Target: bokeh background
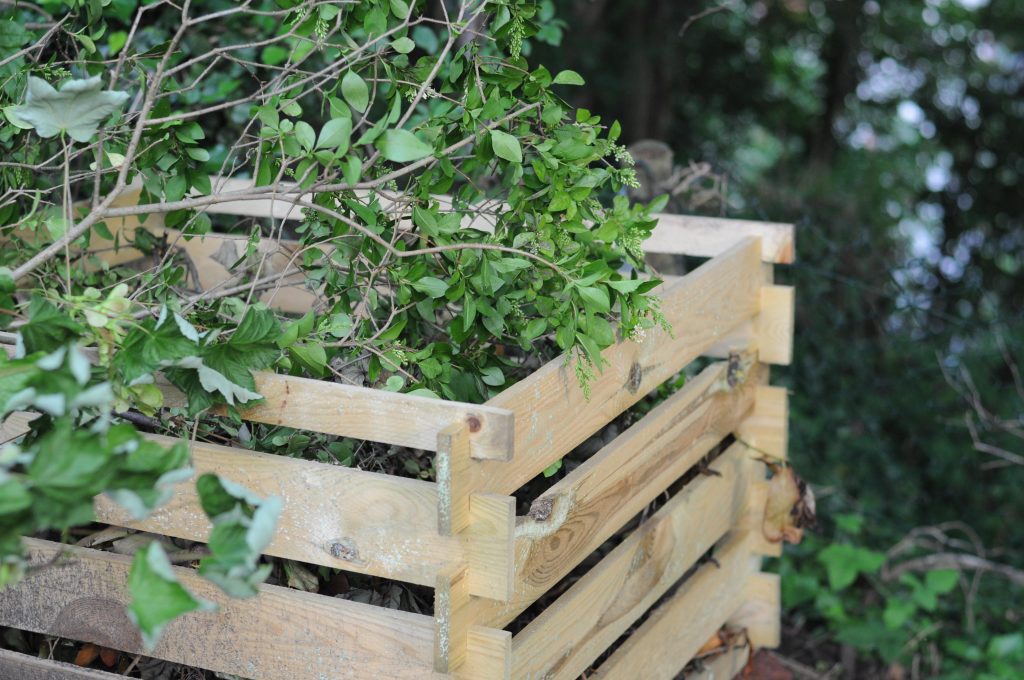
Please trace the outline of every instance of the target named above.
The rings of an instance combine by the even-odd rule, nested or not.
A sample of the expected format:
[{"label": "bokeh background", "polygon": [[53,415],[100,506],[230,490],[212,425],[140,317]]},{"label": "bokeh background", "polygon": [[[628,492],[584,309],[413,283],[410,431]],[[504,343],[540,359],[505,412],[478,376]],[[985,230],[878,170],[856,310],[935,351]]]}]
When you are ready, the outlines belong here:
[{"label": "bokeh background", "polygon": [[573,102],[622,123],[625,141],[659,140],[675,155],[675,207],[682,211],[796,223],[799,261],[781,276],[798,288],[796,360],[775,375],[792,389],[791,458],[817,491],[820,521],[817,531],[782,559],[786,656],[791,672],[836,677],[1024,678],[1024,411],[1024,188],[1024,3],[1010,0],[732,0],[720,3],[667,0],[560,0],[545,4],[546,26],[533,42],[532,62],[577,70],[588,80]]}]

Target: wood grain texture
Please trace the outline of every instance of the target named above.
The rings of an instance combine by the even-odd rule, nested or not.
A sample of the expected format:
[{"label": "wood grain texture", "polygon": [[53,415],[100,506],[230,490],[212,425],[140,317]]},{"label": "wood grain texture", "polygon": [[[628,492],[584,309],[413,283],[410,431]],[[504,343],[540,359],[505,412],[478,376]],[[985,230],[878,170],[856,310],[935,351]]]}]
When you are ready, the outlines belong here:
[{"label": "wood grain texture", "polygon": [[752,645],[756,648],[777,648],[781,642],[781,595],[780,578],[778,574],[756,573],[751,576],[744,589],[743,602],[728,620],[730,627],[745,629]]},{"label": "wood grain texture", "polygon": [[754,386],[727,389],[727,364],[716,364],[706,369],[700,375],[534,501],[530,514],[517,520],[516,532],[514,593],[509,602],[475,601],[477,622],[495,626],[503,625],[541,596],[727,436],[753,407]]},{"label": "wood grain texture", "polygon": [[493,406],[469,404],[312,379],[259,372],[255,374],[256,390],[265,400],[261,405],[239,411],[244,419],[253,421],[433,451],[437,449],[439,433],[453,424],[465,424],[467,431],[470,455],[481,459],[509,460],[513,452],[514,417],[511,411]]},{"label": "wood grain texture", "polygon": [[702,661],[699,667],[690,672],[686,673],[683,680],[733,680],[743,671],[750,658],[750,649],[745,646],[734,648],[718,656]]},{"label": "wood grain texture", "polygon": [[666,603],[654,610],[648,618],[590,677],[594,680],[672,680],[737,607],[742,600],[746,581],[755,573],[759,559],[752,558],[746,534],[741,532],[729,537],[715,554],[718,564],[707,562],[684,582]]},{"label": "wood grain texture", "polygon": [[511,680],[512,641],[512,634],[506,631],[473,626],[470,631],[466,664],[454,674],[460,680]]},{"label": "wood grain texture", "polygon": [[448,673],[462,666],[466,660],[470,630],[469,605],[469,572],[467,566],[463,564],[445,571],[438,576],[435,589],[435,621],[434,670],[441,673]]},{"label": "wood grain texture", "polygon": [[71,664],[53,660],[43,659],[0,648],[0,680],[120,680],[124,676],[97,670],[82,668]]},{"label": "wood grain texture", "polygon": [[468,527],[458,535],[463,544],[470,571],[469,578],[469,590],[474,595],[504,602],[510,600],[514,591],[516,502],[515,497],[481,493],[472,495],[470,499],[470,521]]},{"label": "wood grain texture", "polygon": [[513,639],[513,676],[517,678],[574,679],[582,673],[678,580],[709,549],[737,523],[746,508],[745,492],[750,480],[751,463],[741,445],[734,445],[711,465],[722,476],[702,476],[687,486],[552,604]]},{"label": "wood grain texture", "polygon": [[749,238],[661,290],[662,309],[673,330],[671,335],[659,329],[651,330],[641,344],[625,339],[602,353],[609,365],[591,382],[592,397],[587,401],[574,376],[572,366],[559,357],[488,402],[492,406],[507,409],[515,413],[514,459],[504,464],[486,460],[474,461],[470,471],[471,490],[510,494],[693,360],[760,309],[760,246],[757,238]]},{"label": "wood grain texture", "polygon": [[[146,655],[252,679],[343,680],[390,678],[405,680],[439,679],[445,676],[433,673],[433,618],[272,586],[262,585],[258,598],[231,599],[189,569],[175,568],[176,575],[193,592],[220,605],[218,612],[186,615],[169,624],[156,648]],[[134,653],[143,652],[138,633],[125,614],[128,597],[126,586],[131,558],[27,538],[32,561],[37,564],[50,561],[63,550],[70,558],[46,569],[32,572],[19,585],[0,591],[0,624],[90,642]]]},{"label": "wood grain texture", "polygon": [[[284,501],[281,519],[265,554],[432,586],[441,570],[467,559],[463,540],[437,534],[437,487],[434,483],[203,443],[192,444],[193,467],[198,475],[211,471],[241,484],[259,496],[279,495]],[[97,498],[96,511],[99,521],[204,542],[211,527],[199,504],[192,482],[180,483],[170,501],[142,521],[134,521],[121,507],[102,497]],[[148,436],[153,440],[168,446],[176,441],[168,437]]]},{"label": "wood grain texture", "polygon": [[764,262],[785,264],[792,263],[795,258],[795,230],[793,224],[787,224],[686,215],[655,214],[658,223],[651,236],[643,243],[644,251],[651,253],[677,254],[704,257],[715,257],[725,252],[744,238],[752,236],[761,238],[762,246],[760,257]]},{"label": "wood grain texture", "polygon": [[737,438],[747,442],[754,449],[753,453],[782,461],[787,459],[789,433],[788,412],[788,394],[786,388],[763,385],[756,389],[753,413],[742,422],[737,431]]},{"label": "wood grain texture", "polygon": [[469,467],[471,463],[469,449],[468,427],[463,423],[454,423],[437,434],[437,452],[435,458],[436,481],[438,486],[439,502],[437,511],[438,531],[443,535],[449,536],[464,531],[470,522],[470,494],[466,484]]},{"label": "wood grain texture", "polygon": [[793,288],[767,285],[761,291],[761,311],[754,317],[742,323],[724,338],[706,351],[705,355],[716,358],[723,358],[736,351],[758,350],[758,360],[763,363],[775,365],[790,365],[792,358],[795,298]]}]

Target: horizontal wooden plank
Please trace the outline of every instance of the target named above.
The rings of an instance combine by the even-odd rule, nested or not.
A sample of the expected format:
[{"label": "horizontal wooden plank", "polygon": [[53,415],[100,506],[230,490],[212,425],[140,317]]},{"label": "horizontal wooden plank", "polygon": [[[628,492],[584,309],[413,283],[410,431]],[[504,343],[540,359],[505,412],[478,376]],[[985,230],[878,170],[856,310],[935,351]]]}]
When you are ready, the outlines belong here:
[{"label": "horizontal wooden plank", "polygon": [[693,671],[686,674],[683,680],[732,680],[740,675],[750,659],[750,649],[746,646],[740,646],[731,649],[712,658],[701,661]]},{"label": "horizontal wooden plank", "polygon": [[[433,673],[433,618],[274,586],[261,586],[258,598],[230,599],[190,569],[174,568],[179,580],[196,594],[220,605],[217,612],[186,615],[169,624],[155,650],[144,653],[150,656],[258,680],[287,678],[296,680],[400,678],[410,680],[447,677]],[[31,631],[90,642],[134,653],[143,652],[139,635],[125,614],[130,557],[31,539],[26,540],[34,564],[49,562],[62,551],[69,558],[31,573],[20,584],[0,591],[0,624]]]},{"label": "horizontal wooden plank", "polygon": [[764,573],[756,573],[750,577],[745,587],[741,605],[729,618],[728,625],[737,629],[744,629],[751,644],[756,648],[777,648],[781,642],[781,593],[780,578],[778,574]]},{"label": "horizontal wooden plank", "polygon": [[761,261],[784,264],[792,263],[795,258],[795,230],[793,224],[789,224],[688,215],[662,214],[653,216],[658,219],[658,223],[650,237],[643,243],[644,251],[652,253],[677,254],[704,257],[715,257],[725,252],[746,237],[753,236],[761,238]]},{"label": "horizontal wooden plank", "polygon": [[746,582],[756,570],[759,559],[751,556],[746,534],[740,533],[730,537],[715,553],[717,563],[707,563],[701,567],[679,587],[670,600],[653,611],[648,618],[590,677],[596,680],[672,680],[736,608],[741,600]]},{"label": "horizontal wooden plank", "polygon": [[[284,500],[282,515],[267,554],[301,561],[433,586],[439,572],[464,558],[465,550],[460,537],[441,537],[436,530],[437,489],[433,483],[197,442],[192,445],[193,464],[197,475],[212,472],[237,482],[261,497],[276,495]],[[98,521],[196,541],[206,541],[210,525],[199,504],[193,483],[178,484],[171,500],[142,522],[133,520],[122,507],[102,497],[96,499]],[[154,436],[149,438],[169,446],[177,440]]]},{"label": "horizontal wooden plank", "polygon": [[753,407],[754,386],[727,388],[728,365],[719,363],[706,369],[700,375],[534,501],[530,514],[517,520],[516,533],[514,591],[509,602],[477,601],[476,621],[494,626],[504,625],[555,584],[727,436]]},{"label": "horizontal wooden plank", "polygon": [[0,648],[0,678],[7,680],[116,680],[124,676],[85,668],[68,663],[47,659],[43,659],[16,652],[11,650]]},{"label": "horizontal wooden plank", "polygon": [[475,460],[469,471],[467,486],[473,491],[512,493],[716,343],[742,322],[759,312],[761,276],[758,239],[750,238],[661,290],[662,310],[672,327],[672,334],[654,328],[641,343],[625,339],[602,353],[609,364],[591,383],[591,397],[587,400],[574,375],[572,364],[559,357],[489,401],[487,404],[515,412],[514,459],[507,463]]},{"label": "horizontal wooden plank", "polygon": [[574,679],[587,668],[674,584],[678,581],[695,562],[737,523],[745,508],[745,493],[753,463],[740,445],[734,445],[711,465],[721,476],[701,477],[678,494],[562,595],[513,639],[513,676],[517,678]]},{"label": "horizontal wooden plank", "polygon": [[265,400],[262,404],[240,411],[243,418],[253,421],[433,451],[437,449],[438,436],[445,428],[458,423],[466,424],[470,455],[475,458],[505,461],[513,456],[514,414],[509,410],[493,406],[464,403],[312,379],[260,372],[255,375],[257,391]]}]

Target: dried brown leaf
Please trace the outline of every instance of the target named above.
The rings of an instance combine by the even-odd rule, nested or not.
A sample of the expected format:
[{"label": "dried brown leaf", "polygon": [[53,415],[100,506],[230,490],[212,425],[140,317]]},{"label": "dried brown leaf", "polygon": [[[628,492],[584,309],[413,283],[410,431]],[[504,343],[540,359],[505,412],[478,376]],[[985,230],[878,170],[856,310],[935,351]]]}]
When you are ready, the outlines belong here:
[{"label": "dried brown leaf", "polygon": [[98,646],[91,643],[86,643],[78,651],[74,660],[74,664],[82,667],[86,667],[92,664],[100,654],[100,649]]},{"label": "dried brown leaf", "polygon": [[791,466],[770,465],[773,471],[773,476],[769,482],[768,495],[764,514],[763,531],[765,538],[769,541],[775,543],[784,541],[795,544],[800,542],[805,528],[813,525],[815,521],[815,498],[812,490],[793,470]]}]

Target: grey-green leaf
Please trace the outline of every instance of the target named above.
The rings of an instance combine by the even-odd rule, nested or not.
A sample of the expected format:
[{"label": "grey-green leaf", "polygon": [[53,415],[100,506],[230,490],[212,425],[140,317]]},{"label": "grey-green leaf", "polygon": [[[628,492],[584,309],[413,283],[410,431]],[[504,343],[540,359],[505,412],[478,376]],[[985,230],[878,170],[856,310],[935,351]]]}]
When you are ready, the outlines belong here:
[{"label": "grey-green leaf", "polygon": [[561,84],[568,85],[583,86],[585,82],[581,75],[574,71],[570,70],[564,70],[557,74],[553,80],[553,84]]},{"label": "grey-green leaf", "polygon": [[376,141],[376,146],[387,160],[401,163],[415,161],[431,155],[433,151],[432,147],[421,140],[411,132],[403,129],[389,129]]},{"label": "grey-green leaf", "polygon": [[321,149],[336,149],[339,155],[343,155],[348,150],[352,128],[352,121],[348,118],[334,118],[326,123],[321,130],[317,141],[316,148]]},{"label": "grey-green leaf", "polygon": [[520,144],[517,138],[507,133],[495,129],[490,131],[492,145],[494,152],[498,157],[511,162],[522,163],[522,152]]},{"label": "grey-green leaf", "polygon": [[342,94],[344,98],[350,106],[360,112],[364,112],[368,106],[369,100],[369,91],[366,82],[356,72],[349,70],[341,81]]},{"label": "grey-green leaf", "polygon": [[415,48],[415,44],[409,37],[402,37],[392,42],[391,45],[395,50],[397,52],[401,54],[408,54]]},{"label": "grey-green leaf", "polygon": [[97,132],[101,123],[118,111],[129,97],[128,92],[116,91],[103,91],[101,75],[86,79],[67,81],[58,91],[45,81],[36,77],[30,77],[24,103],[14,108],[13,112],[20,121],[30,124],[41,137],[49,138],[65,132],[77,142],[88,142]]},{"label": "grey-green leaf", "polygon": [[146,649],[152,649],[156,644],[165,625],[180,615],[193,611],[209,611],[215,608],[213,604],[194,596],[180,584],[160,543],[154,540],[147,548],[136,553],[129,576],[128,588],[133,598],[128,608],[129,616],[140,629]]}]

